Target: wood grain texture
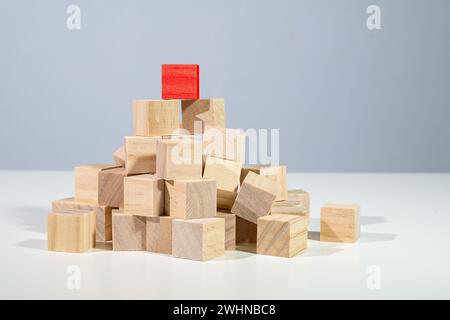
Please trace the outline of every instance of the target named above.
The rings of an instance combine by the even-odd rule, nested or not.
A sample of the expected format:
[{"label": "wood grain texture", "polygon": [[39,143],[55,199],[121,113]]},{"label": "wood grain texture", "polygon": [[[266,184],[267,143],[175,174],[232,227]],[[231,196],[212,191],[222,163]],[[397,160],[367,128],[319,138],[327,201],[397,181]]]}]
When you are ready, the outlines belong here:
[{"label": "wood grain texture", "polygon": [[186,130],[191,134],[196,134],[203,133],[206,126],[210,126],[222,128],[226,128],[225,107],[224,99],[199,99],[195,100],[182,100],[182,128]]},{"label": "wood grain texture", "polygon": [[148,217],[146,224],[146,250],[150,252],[160,253],[165,254],[172,254],[172,223],[173,217],[162,216],[160,217]]},{"label": "wood grain texture", "polygon": [[197,179],[202,178],[202,158],[201,143],[190,137],[174,137],[172,138],[165,138],[157,140],[157,159],[156,172],[157,176],[165,180],[184,179]]},{"label": "wood grain texture", "polygon": [[306,207],[303,203],[299,201],[289,200],[286,200],[282,201],[274,202],[271,209],[271,214],[288,214],[292,215],[305,216],[308,220],[309,222],[309,212],[308,207]]},{"label": "wood grain texture", "polygon": [[237,196],[237,192],[234,192],[217,189],[217,207],[218,209],[231,210],[233,206]]},{"label": "wood grain texture", "polygon": [[75,179],[75,198],[79,201],[89,203],[96,205],[99,204],[99,174],[101,171],[117,167],[117,166],[109,164],[89,164],[75,167],[74,171]]},{"label": "wood grain texture", "polygon": [[279,191],[276,196],[275,201],[279,201],[288,200],[287,181],[287,171],[286,166],[282,165],[278,166],[254,165],[247,165],[242,167],[240,181],[242,183],[249,172],[253,172],[267,177],[271,179],[276,181],[279,185]]},{"label": "wood grain texture", "polygon": [[138,175],[126,177],[124,179],[124,211],[129,214],[154,217],[164,215],[164,180],[156,177],[157,175],[145,174],[143,175]]},{"label": "wood grain texture", "polygon": [[47,228],[48,246],[48,251],[71,252],[83,252],[93,248],[95,244],[95,211],[91,210],[63,210],[65,211],[51,212],[48,216],[48,224]]},{"label": "wood grain texture", "polygon": [[292,257],[306,250],[307,246],[307,218],[294,215],[269,215],[258,219],[257,228],[257,253],[260,254],[284,257]]},{"label": "wood grain texture", "polygon": [[156,172],[156,148],[157,140],[161,137],[157,136],[155,137],[135,136],[125,136],[125,168],[128,175],[135,174],[143,174],[150,173],[152,174]]},{"label": "wood grain texture", "polygon": [[257,223],[258,218],[269,214],[273,203],[279,190],[279,184],[275,181],[267,177],[257,174],[253,172],[249,172],[243,182],[239,191],[235,202],[231,210],[231,212],[242,218],[254,223]]},{"label": "wood grain texture", "polygon": [[117,208],[124,208],[124,177],[126,177],[126,170],[123,168],[114,168],[110,169],[104,170],[99,173],[99,204],[105,206]]},{"label": "wood grain texture", "polygon": [[224,255],[225,247],[225,223],[224,219],[218,218],[206,218],[202,219],[186,220],[176,219],[172,221],[172,239],[173,243],[172,250],[172,255],[175,257],[194,260],[203,261],[209,260]]},{"label": "wood grain texture", "polygon": [[54,200],[52,203],[52,212],[59,212],[69,210],[74,210],[95,211],[95,215],[96,219],[95,224],[95,235],[96,241],[108,241],[112,240],[112,208],[107,206],[98,206],[78,201],[74,198],[63,198],[65,199]]},{"label": "wood grain texture", "polygon": [[297,205],[302,206],[306,208],[307,214],[309,217],[310,209],[310,194],[307,192],[303,190],[299,189],[296,189],[292,190],[288,190],[288,201],[297,203]]},{"label": "wood grain texture", "polygon": [[360,206],[356,204],[349,204],[327,203],[321,208],[320,227],[320,241],[333,242],[355,242],[359,239],[360,233]]},{"label": "wood grain texture", "polygon": [[203,156],[205,160],[207,156],[212,156],[237,162],[245,163],[246,159],[246,135],[239,129],[235,129],[216,127],[205,125],[202,141],[203,149]]},{"label": "wood grain texture", "polygon": [[162,64],[162,99],[199,99],[199,93],[200,89],[199,84],[199,65],[195,64]]},{"label": "wood grain texture", "polygon": [[178,131],[180,127],[180,100],[133,100],[133,131],[135,136],[156,136],[171,135]]},{"label": "wood grain texture", "polygon": [[199,179],[195,180],[170,180],[165,182],[165,194],[167,206],[166,207],[165,213],[170,216],[184,219],[191,219],[213,217],[216,215],[217,197],[217,188],[216,181],[211,179]]},{"label": "wood grain texture", "polygon": [[241,173],[242,163],[209,156],[206,160],[203,176],[205,178],[211,179],[215,179],[217,183],[217,188],[221,190],[228,191],[237,192],[240,182],[240,177]]},{"label": "wood grain texture", "polygon": [[236,244],[256,244],[257,238],[257,224],[241,218],[238,216],[236,216]]},{"label": "wood grain texture", "polygon": [[125,165],[125,146],[123,145],[117,149],[113,154],[113,159],[116,165],[122,167],[126,166]]},{"label": "wood grain texture", "polygon": [[236,246],[236,216],[229,211],[222,210],[218,210],[217,213],[217,217],[219,218],[223,218],[225,222],[225,250],[235,250]]},{"label": "wood grain texture", "polygon": [[146,251],[146,217],[127,214],[120,210],[113,210],[112,214],[113,230],[113,251]]}]

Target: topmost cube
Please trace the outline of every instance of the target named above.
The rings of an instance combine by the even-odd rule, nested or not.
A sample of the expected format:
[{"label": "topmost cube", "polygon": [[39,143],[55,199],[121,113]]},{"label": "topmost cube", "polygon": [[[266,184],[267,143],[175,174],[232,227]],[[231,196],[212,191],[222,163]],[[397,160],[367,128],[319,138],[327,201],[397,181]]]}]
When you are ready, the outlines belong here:
[{"label": "topmost cube", "polygon": [[199,65],[195,64],[162,64],[162,99],[199,99]]}]

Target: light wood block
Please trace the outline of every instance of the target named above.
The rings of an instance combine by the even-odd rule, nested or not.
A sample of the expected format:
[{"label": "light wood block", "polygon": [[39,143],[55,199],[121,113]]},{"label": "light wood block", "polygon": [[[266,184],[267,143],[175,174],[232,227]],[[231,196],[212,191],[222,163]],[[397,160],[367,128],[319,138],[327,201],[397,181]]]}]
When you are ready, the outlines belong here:
[{"label": "light wood block", "polygon": [[89,203],[96,205],[99,203],[99,173],[105,170],[117,167],[117,166],[109,164],[89,164],[75,167],[74,171],[75,179],[75,197],[77,201]]},{"label": "light wood block", "polygon": [[123,145],[117,149],[113,154],[113,159],[117,166],[124,167],[125,165],[125,146]]},{"label": "light wood block", "polygon": [[64,210],[66,211],[52,212],[48,215],[48,227],[47,231],[48,243],[48,251],[71,252],[84,252],[94,247],[95,243],[95,211],[91,210]]},{"label": "light wood block", "polygon": [[100,205],[118,208],[124,208],[124,177],[126,177],[126,170],[123,168],[114,168],[112,169],[104,170],[99,173],[99,203]]},{"label": "light wood block", "polygon": [[211,179],[198,179],[196,180],[170,180],[165,182],[166,190],[165,196],[167,200],[166,215],[179,218],[186,219],[204,218],[216,216],[217,196],[217,192],[216,181]]},{"label": "light wood block", "polygon": [[238,216],[236,216],[236,244],[256,244],[257,238],[257,224],[241,218]]},{"label": "light wood block", "polygon": [[275,201],[279,201],[288,200],[287,181],[287,170],[285,165],[277,166],[253,165],[243,166],[241,173],[241,184],[249,172],[253,172],[270,178],[276,181],[279,185],[279,191],[277,194]]},{"label": "light wood block", "polygon": [[356,204],[346,204],[328,203],[321,208],[320,231],[320,241],[335,242],[355,242],[359,239],[360,231],[360,206]]},{"label": "light wood block", "polygon": [[185,220],[175,219],[172,223],[172,255],[175,257],[194,260],[203,261],[209,260],[224,255],[225,247],[225,221],[221,218],[205,218],[203,219]]},{"label": "light wood block", "polygon": [[217,217],[222,218],[224,219],[225,223],[225,250],[235,250],[236,246],[236,216],[229,211],[223,210],[218,210],[217,213]]},{"label": "light wood block", "polygon": [[157,140],[161,137],[129,136],[125,136],[125,168],[128,175],[135,174],[143,174],[150,173],[152,174],[156,172],[156,150]]},{"label": "light wood block", "polygon": [[113,210],[112,214],[113,232],[113,251],[146,251],[146,217],[133,215],[125,213],[121,210]]},{"label": "light wood block", "polygon": [[112,240],[112,214],[111,216],[112,209],[111,207],[103,206],[98,206],[87,203],[77,201],[75,198],[66,198],[62,199],[56,200],[52,202],[52,211],[57,212],[69,210],[74,210],[95,211],[95,237],[96,241],[108,241]]},{"label": "light wood block", "polygon": [[161,136],[174,134],[180,127],[180,100],[133,100],[133,129],[134,135],[147,136]]},{"label": "light wood block", "polygon": [[246,135],[239,129],[222,128],[218,127],[205,126],[202,140],[203,150],[203,157],[212,156],[237,162],[245,163],[246,159]]},{"label": "light wood block", "polygon": [[202,158],[201,143],[194,138],[189,136],[187,137],[165,137],[157,141],[157,159],[156,172],[157,176],[165,180],[184,179],[198,179],[202,177]]},{"label": "light wood block", "polygon": [[305,216],[308,220],[309,222],[309,211],[307,207],[305,207],[303,203],[299,201],[289,200],[286,200],[282,201],[274,202],[271,209],[271,214],[288,214],[292,215]]},{"label": "light wood block", "polygon": [[191,134],[203,133],[206,125],[211,126],[225,128],[226,121],[225,112],[224,99],[199,99],[197,100],[182,100],[182,127]]},{"label": "light wood block", "polygon": [[239,191],[235,202],[231,210],[231,212],[242,218],[254,223],[257,223],[258,218],[269,214],[273,203],[279,190],[279,185],[276,181],[264,176],[257,174],[253,172],[249,172],[243,182]]},{"label": "light wood block", "polygon": [[147,240],[146,249],[147,251],[152,252],[166,254],[172,254],[172,220],[176,218],[165,216],[159,217],[148,217],[146,224],[146,242]]},{"label": "light wood block", "polygon": [[129,214],[154,217],[164,215],[164,180],[156,177],[157,175],[145,174],[143,175],[138,175],[126,177],[124,179],[124,211]]},{"label": "light wood block", "polygon": [[297,205],[302,206],[307,209],[306,210],[309,217],[310,209],[310,195],[309,193],[305,191],[300,189],[295,189],[297,190],[288,190],[288,201],[292,201],[297,203]]},{"label": "light wood block", "polygon": [[237,196],[237,192],[228,191],[217,189],[217,207],[218,209],[231,210],[233,206]]},{"label": "light wood block", "polygon": [[294,215],[269,215],[258,219],[257,228],[257,253],[259,254],[286,257],[292,257],[306,250],[307,246],[307,237],[308,233],[307,228],[307,218]]},{"label": "light wood block", "polygon": [[242,163],[209,156],[206,161],[205,167],[203,175],[204,178],[215,179],[217,182],[217,188],[221,190],[228,191],[237,192],[240,182],[240,178]]}]

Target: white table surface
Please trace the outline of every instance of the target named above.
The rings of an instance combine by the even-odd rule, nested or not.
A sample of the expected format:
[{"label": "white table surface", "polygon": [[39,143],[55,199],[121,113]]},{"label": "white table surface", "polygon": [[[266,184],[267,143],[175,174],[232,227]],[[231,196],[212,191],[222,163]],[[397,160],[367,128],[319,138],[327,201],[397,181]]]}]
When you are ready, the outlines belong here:
[{"label": "white table surface", "polygon": [[[450,298],[450,174],[289,174],[289,188],[303,188],[311,193],[311,230],[306,253],[290,259],[256,255],[244,252],[230,251],[223,257],[207,262],[196,262],[143,252],[117,252],[96,249],[91,252],[79,254],[48,252],[46,248],[46,218],[52,200],[73,195],[73,172],[0,171],[0,298],[75,299],[258,299],[307,299],[354,298],[358,299],[429,298]],[[318,235],[320,205],[328,201],[361,203],[361,238],[357,244],[322,243],[316,240]],[[80,270],[80,289],[69,289],[67,284],[70,275],[66,273],[72,265]]]}]

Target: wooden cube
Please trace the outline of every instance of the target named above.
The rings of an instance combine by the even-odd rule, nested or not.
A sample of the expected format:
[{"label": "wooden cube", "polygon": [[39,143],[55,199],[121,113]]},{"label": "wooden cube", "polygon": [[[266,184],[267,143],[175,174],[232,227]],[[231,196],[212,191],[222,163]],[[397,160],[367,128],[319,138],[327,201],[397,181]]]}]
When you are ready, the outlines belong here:
[{"label": "wooden cube", "polygon": [[146,251],[146,217],[129,214],[125,213],[121,210],[113,210],[112,215],[113,237],[113,251]]},{"label": "wooden cube", "polygon": [[306,209],[307,214],[309,217],[310,209],[310,195],[309,193],[305,191],[300,189],[295,189],[297,190],[288,190],[288,201],[292,202],[291,201],[296,203],[297,205],[302,206]]},{"label": "wooden cube", "polygon": [[165,254],[172,254],[172,220],[175,219],[174,217],[162,216],[160,217],[147,217],[146,228],[146,250],[150,252],[160,253]]},{"label": "wooden cube", "polygon": [[75,197],[77,201],[89,203],[96,205],[99,203],[99,173],[104,170],[115,168],[116,166],[109,164],[89,164],[75,167],[74,173],[75,177]]},{"label": "wooden cube", "polygon": [[277,194],[275,201],[288,200],[287,183],[287,173],[286,166],[276,166],[254,165],[248,166],[243,166],[241,173],[241,184],[249,172],[253,172],[270,178],[276,181],[279,185],[279,191]]},{"label": "wooden cube", "polygon": [[157,141],[157,161],[156,172],[157,176],[165,180],[184,179],[198,179],[202,178],[202,160],[201,143],[194,138],[196,137],[178,137],[164,137]]},{"label": "wooden cube", "polygon": [[162,99],[199,99],[199,64],[162,64]]},{"label": "wooden cube", "polygon": [[195,100],[182,100],[182,128],[186,130],[191,134],[196,134],[203,133],[206,126],[210,126],[224,128],[226,123],[225,112],[224,99],[199,99]]},{"label": "wooden cube", "polygon": [[125,136],[125,168],[128,175],[135,174],[143,174],[150,173],[152,174],[156,172],[156,149],[157,141],[160,137],[131,136],[130,136]]},{"label": "wooden cube", "polygon": [[167,200],[166,215],[184,219],[190,219],[212,217],[216,216],[217,194],[216,181],[211,179],[199,179],[195,180],[170,180],[165,182],[166,190],[165,196]]},{"label": "wooden cube", "polygon": [[309,220],[309,211],[307,207],[305,207],[303,203],[299,201],[289,200],[285,200],[281,201],[278,201],[273,203],[271,210],[271,214],[286,214],[304,216]]},{"label": "wooden cube", "polygon": [[47,231],[48,243],[48,251],[71,252],[84,252],[94,247],[95,243],[95,211],[91,210],[62,210],[59,212],[51,212],[48,216],[48,227]]},{"label": "wooden cube", "polygon": [[220,209],[231,210],[233,206],[237,196],[237,192],[228,191],[217,189],[217,208]]},{"label": "wooden cube", "polygon": [[264,176],[257,174],[253,172],[249,172],[243,182],[239,191],[235,202],[231,210],[231,212],[242,218],[254,223],[257,223],[258,218],[269,214],[273,203],[279,191],[279,185],[276,181]]},{"label": "wooden cube", "polygon": [[260,254],[284,257],[292,257],[304,251],[307,247],[307,237],[308,233],[307,228],[307,218],[294,215],[269,215],[258,219],[257,228],[257,253]]},{"label": "wooden cube", "polygon": [[229,211],[223,210],[218,210],[217,213],[217,217],[222,218],[224,219],[225,223],[225,250],[235,250],[236,246],[236,216]]},{"label": "wooden cube", "polygon": [[256,244],[257,238],[257,224],[236,216],[236,244]]},{"label": "wooden cube", "polygon": [[114,168],[112,169],[104,170],[99,173],[99,204],[103,206],[107,206],[117,208],[124,208],[124,194],[123,181],[127,174],[125,168]]},{"label": "wooden cube", "polygon": [[124,179],[124,211],[129,214],[154,217],[164,215],[164,180],[156,177],[156,175],[145,174],[143,175],[138,175],[126,177]]},{"label": "wooden cube", "polygon": [[203,157],[212,156],[238,162],[245,163],[246,159],[246,135],[239,129],[234,129],[217,127],[207,126],[206,124],[204,131],[202,140],[203,150]]},{"label": "wooden cube", "polygon": [[75,198],[67,198],[63,199],[59,199],[52,202],[52,212],[58,212],[70,210],[74,210],[95,211],[95,231],[96,231],[95,235],[96,241],[108,241],[112,240],[112,208],[107,206],[98,206],[87,203],[77,201]]},{"label": "wooden cube", "polygon": [[173,243],[172,250],[172,255],[175,257],[187,259],[203,261],[212,259],[224,255],[225,247],[225,221],[221,218],[203,218],[205,219],[183,220],[177,219],[173,220],[172,229],[172,239]]},{"label": "wooden cube", "polygon": [[113,154],[113,159],[117,166],[124,167],[125,165],[125,146],[123,145],[117,149]]},{"label": "wooden cube", "polygon": [[346,204],[328,203],[321,208],[320,231],[320,241],[335,242],[355,242],[359,239],[360,231],[360,206],[355,204]]},{"label": "wooden cube", "polygon": [[242,163],[209,156],[206,161],[203,176],[204,178],[215,179],[217,183],[217,188],[221,190],[236,192],[238,189],[240,182],[240,178]]},{"label": "wooden cube", "polygon": [[171,135],[178,131],[180,127],[180,100],[133,100],[133,129],[134,135],[141,136],[156,136]]}]

